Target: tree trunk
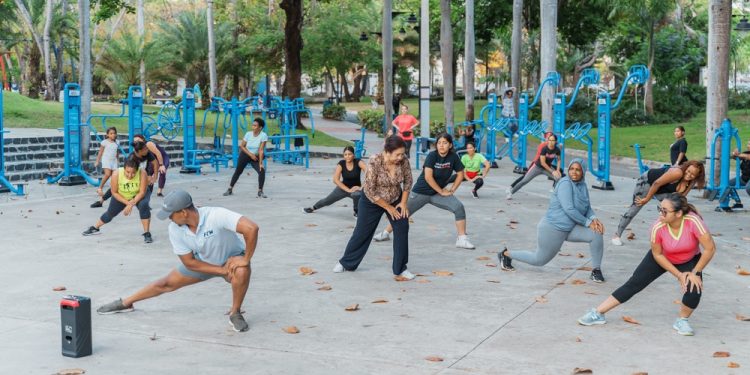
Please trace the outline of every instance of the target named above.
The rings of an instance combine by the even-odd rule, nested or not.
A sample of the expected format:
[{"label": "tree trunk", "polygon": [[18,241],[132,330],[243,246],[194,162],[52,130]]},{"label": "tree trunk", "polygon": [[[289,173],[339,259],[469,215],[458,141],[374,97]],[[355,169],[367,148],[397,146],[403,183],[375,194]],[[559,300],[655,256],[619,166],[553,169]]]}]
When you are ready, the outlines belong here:
[{"label": "tree trunk", "polygon": [[[511,43],[511,86],[516,88],[516,93],[521,93],[521,57],[522,35],[522,28],[523,0],[513,0],[513,21]],[[514,113],[518,113],[518,95],[514,95],[514,105],[515,109]],[[496,93],[499,94],[499,92],[496,88]]]},{"label": "tree trunk", "polygon": [[709,4],[708,37],[708,57],[707,72],[708,76],[707,89],[706,124],[706,150],[707,160],[712,157],[717,159],[714,172],[716,179],[713,183],[717,183],[720,175],[720,147],[716,146],[716,154],[711,155],[711,147],[715,130],[720,128],[722,121],[727,117],[728,107],[728,87],[730,40],[731,0],[711,0]]},{"label": "tree trunk", "polygon": [[[206,15],[207,19],[208,47],[209,82],[209,97],[214,97],[217,92],[217,80],[216,57],[215,42],[213,8],[213,0],[207,0],[207,10]],[[178,93],[178,95],[182,95],[182,93]]]},{"label": "tree trunk", "polygon": [[[645,86],[644,102],[646,113],[650,115],[654,115],[653,100],[653,74],[650,74]],[[649,33],[648,58],[648,66],[649,72],[652,72],[654,63],[655,55],[654,37],[656,24],[652,23]]]},{"label": "tree trunk", "polygon": [[[95,55],[91,66],[96,66],[103,55],[106,51],[109,42],[113,39],[114,35],[122,21],[126,13],[126,9],[122,9],[119,13],[117,17],[111,23],[110,29]],[[132,84],[134,82],[128,82],[128,84]]]},{"label": "tree trunk", "polygon": [[53,14],[53,0],[46,0],[45,7],[45,22],[43,32],[43,51],[46,91],[45,100],[53,100],[56,98],[56,94],[54,84],[54,79],[52,75],[50,45],[50,36]]},{"label": "tree trunk", "polygon": [[284,46],[285,58],[285,76],[283,92],[291,98],[300,98],[302,87],[301,77],[302,73],[301,56],[301,51],[303,47],[303,41],[301,33],[303,25],[303,0],[281,0],[280,7],[285,11],[286,21],[284,28],[285,36]]},{"label": "tree trunk", "polygon": [[474,25],[474,0],[466,0],[465,5],[466,9],[465,23],[466,21],[464,61],[464,85],[466,121],[470,121],[474,120],[474,94],[475,72],[475,48]]},{"label": "tree trunk", "polygon": [[23,44],[23,48],[19,45],[14,46],[15,53],[18,59],[19,66],[20,78],[18,82],[18,88],[21,95],[28,96],[29,94],[29,87],[28,83],[29,79],[28,70],[29,72],[27,56],[29,57],[30,49],[28,44]]},{"label": "tree trunk", "polygon": [[352,101],[352,97],[349,88],[345,73],[344,72],[340,72],[339,74],[339,78],[344,95],[344,99],[347,103]]},{"label": "tree trunk", "polygon": [[[141,45],[141,49],[145,45],[145,17],[144,13],[145,11],[144,0],[137,0],[136,9],[137,29],[137,33],[139,37]],[[143,96],[145,99],[147,91],[146,73],[145,62],[141,53],[141,58],[139,62],[139,81],[143,91]]]},{"label": "tree trunk", "polygon": [[[557,18],[557,0],[540,0],[541,12],[541,42],[540,75],[540,79],[546,78],[547,73],[556,71],[556,56],[557,42],[556,38]],[[553,103],[555,88],[548,86],[542,91],[542,120],[548,121],[548,130],[552,131],[553,125],[552,117],[553,111]]]},{"label": "tree trunk", "polygon": [[39,49],[32,46],[29,50],[29,59],[27,67],[28,91],[28,97],[36,99],[39,98],[42,79],[40,67],[41,55]]},{"label": "tree trunk", "polygon": [[362,95],[362,90],[361,83],[363,79],[362,71],[364,71],[363,67],[355,65],[352,69],[353,83],[353,88],[351,96],[352,96],[352,101],[359,102]]},{"label": "tree trunk", "polygon": [[[91,18],[90,13],[90,0],[78,0],[79,28],[79,73],[81,96],[81,122],[86,121],[91,112],[92,88],[91,38],[90,31]],[[81,143],[81,160],[88,160],[88,154],[90,137],[84,136]],[[85,128],[81,128],[81,134],[89,134],[90,129]]]},{"label": "tree trunk", "polygon": [[[237,0],[231,0],[233,29],[232,34],[232,47],[233,51],[238,48],[239,28],[239,22],[238,5]],[[240,88],[239,90],[240,82],[240,78],[235,69],[233,69],[232,80],[232,96],[239,97],[240,93]],[[239,66],[240,62],[235,61]]]},{"label": "tree trunk", "polygon": [[393,48],[392,21],[392,0],[383,0],[382,25],[382,41],[383,45],[382,54],[383,68],[382,66],[383,88],[383,98],[385,118],[389,124],[393,116],[393,62],[392,64]]},{"label": "tree trunk", "polygon": [[446,129],[452,129],[454,124],[454,82],[453,59],[453,40],[451,20],[451,0],[440,0],[441,17],[440,38],[440,48],[442,67],[442,72],[444,84],[444,101],[445,123]]},{"label": "tree trunk", "polygon": [[[30,14],[22,0],[15,0],[16,6],[23,22],[28,29],[38,50],[35,55],[32,51],[32,57],[43,58],[44,69],[45,85],[49,85],[52,81],[51,66],[48,61],[49,55],[49,47],[45,53],[44,37],[39,34],[35,28]],[[52,0],[47,0],[45,7],[45,33],[42,35],[47,35],[46,40],[47,46],[49,42],[49,30],[51,26],[52,16]],[[35,70],[30,78],[42,80],[38,76],[39,64],[39,59],[37,59],[36,64],[32,64],[31,58],[29,65],[31,69]],[[35,93],[35,99],[39,95],[39,86],[41,82],[35,82],[35,87],[29,87],[30,92]],[[47,88],[48,95],[54,90],[51,86]]]},{"label": "tree trunk", "polygon": [[[65,80],[64,73],[64,60],[65,50],[64,37],[64,33],[60,33],[59,38],[59,53],[56,54],[56,70],[57,82],[55,88],[56,93],[59,93],[64,85]],[[64,20],[66,18],[68,10],[68,4],[67,0],[62,0],[61,5],[61,16]]]}]

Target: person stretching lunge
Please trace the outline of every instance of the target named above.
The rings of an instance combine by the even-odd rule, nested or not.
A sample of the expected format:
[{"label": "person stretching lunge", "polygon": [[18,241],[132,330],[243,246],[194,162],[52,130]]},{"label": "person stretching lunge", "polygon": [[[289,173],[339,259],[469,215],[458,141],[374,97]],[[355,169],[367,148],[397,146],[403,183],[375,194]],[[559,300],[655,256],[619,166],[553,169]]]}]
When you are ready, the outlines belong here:
[{"label": "person stretching lunge", "polygon": [[347,197],[351,198],[353,201],[354,216],[357,217],[359,199],[361,198],[361,172],[366,170],[366,166],[364,162],[354,157],[354,148],[351,146],[346,146],[343,155],[344,159],[340,160],[335,169],[333,177],[333,181],[336,186],[330,194],[317,202],[311,207],[307,207],[302,210],[307,213],[312,213],[319,209],[332,204]]},{"label": "person stretching lunge", "polygon": [[165,196],[161,210],[156,216],[162,220],[168,218],[172,221],[169,225],[169,237],[174,252],[179,258],[181,263],[166,276],[141,289],[131,296],[113,301],[98,308],[98,314],[109,314],[134,311],[134,303],[147,299],[216,277],[221,277],[231,284],[232,294],[232,304],[229,314],[229,323],[236,332],[243,332],[250,329],[241,312],[241,307],[248,289],[251,273],[251,260],[256,249],[259,229],[257,224],[240,214],[221,207],[195,207],[191,196],[183,190],[176,190]]}]

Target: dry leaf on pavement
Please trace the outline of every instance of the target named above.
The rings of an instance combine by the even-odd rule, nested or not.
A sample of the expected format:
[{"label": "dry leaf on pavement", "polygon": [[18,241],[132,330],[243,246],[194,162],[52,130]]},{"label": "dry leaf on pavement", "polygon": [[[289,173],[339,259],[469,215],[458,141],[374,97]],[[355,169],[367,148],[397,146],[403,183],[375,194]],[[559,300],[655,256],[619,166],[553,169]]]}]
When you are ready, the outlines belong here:
[{"label": "dry leaf on pavement", "polygon": [[359,310],[359,304],[356,304],[355,302],[355,304],[348,306],[345,309],[345,311],[355,311]]},{"label": "dry leaf on pavement", "polygon": [[741,366],[738,363],[734,362],[729,362],[727,366],[729,368],[738,368]]},{"label": "dry leaf on pavement", "polygon": [[577,270],[582,271],[592,271],[592,268],[587,266],[581,266],[583,267],[578,267]]},{"label": "dry leaf on pavement", "polygon": [[58,375],[80,375],[85,373],[86,372],[84,369],[78,368],[75,368],[71,369],[66,369],[60,370],[55,374]]},{"label": "dry leaf on pavement", "polygon": [[420,279],[415,282],[419,283],[431,283],[431,281],[427,279]]},{"label": "dry leaf on pavement", "polygon": [[558,256],[570,256],[570,254],[568,253],[560,252],[559,251]]},{"label": "dry leaf on pavement", "polygon": [[723,358],[730,357],[730,352],[718,351],[713,353],[713,357],[718,358]]},{"label": "dry leaf on pavement", "polygon": [[750,271],[748,271],[740,267],[738,267],[736,272],[737,272],[738,275],[745,276],[750,276]]},{"label": "dry leaf on pavement", "polygon": [[516,219],[511,219],[509,223],[512,224],[519,224],[519,221],[515,220]]},{"label": "dry leaf on pavement", "polygon": [[634,232],[629,232],[626,237],[627,240],[632,241],[636,238],[634,237],[636,237]]},{"label": "dry leaf on pavement", "polygon": [[648,375],[648,373],[646,372],[638,372],[631,374],[632,375]]},{"label": "dry leaf on pavement", "polygon": [[370,303],[377,304],[388,303],[388,301],[384,299],[377,299],[379,300],[375,300]]},{"label": "dry leaf on pavement", "polygon": [[583,341],[581,337],[579,336],[577,336],[575,340],[577,342],[581,342]]},{"label": "dry leaf on pavement", "polygon": [[740,314],[736,314],[736,319],[740,321],[750,321],[750,317],[745,316]]},{"label": "dry leaf on pavement", "polygon": [[323,291],[328,291],[332,290],[332,287],[329,285],[325,285],[319,288],[318,289],[318,290]]},{"label": "dry leaf on pavement", "polygon": [[433,274],[437,276],[451,276],[455,273],[448,271],[439,270],[437,271],[432,271]]},{"label": "dry leaf on pavement", "polygon": [[295,326],[290,326],[283,328],[283,331],[290,334],[296,334],[300,332],[300,330]]},{"label": "dry leaf on pavement", "polygon": [[640,322],[639,322],[633,318],[629,316],[622,316],[622,320],[626,322],[631,324],[640,325]]},{"label": "dry leaf on pavement", "polygon": [[444,359],[440,357],[436,356],[427,356],[429,357],[425,357],[425,360],[433,362],[440,362],[444,361]]},{"label": "dry leaf on pavement", "polygon": [[486,256],[479,256],[481,257],[477,257],[476,260],[483,261],[490,260],[490,257]]},{"label": "dry leaf on pavement", "polygon": [[586,291],[583,293],[593,295],[597,295],[599,294],[593,291]]},{"label": "dry leaf on pavement", "polygon": [[500,283],[500,281],[498,280],[487,280],[487,282],[494,283]]},{"label": "dry leaf on pavement", "polygon": [[741,237],[742,240],[746,241],[750,241],[750,237]]},{"label": "dry leaf on pavement", "polygon": [[583,374],[593,374],[593,372],[591,369],[587,368],[580,368],[576,367],[573,371],[573,373],[574,375]]},{"label": "dry leaf on pavement", "polygon": [[584,258],[585,256],[585,255],[579,252],[578,254],[577,252],[577,257],[580,258]]},{"label": "dry leaf on pavement", "polygon": [[487,267],[497,267],[497,265],[493,263],[488,263],[484,265]]},{"label": "dry leaf on pavement", "polygon": [[325,281],[316,281],[315,284],[321,285],[325,284]]},{"label": "dry leaf on pavement", "polygon": [[53,291],[65,291],[66,289],[66,287],[64,286],[58,286],[53,288]]},{"label": "dry leaf on pavement", "polygon": [[581,285],[586,284],[586,281],[579,279],[573,279],[571,282],[572,285]]},{"label": "dry leaf on pavement", "polygon": [[310,224],[305,224],[306,227],[315,227],[319,226],[317,224],[309,223]]},{"label": "dry leaf on pavement", "polygon": [[545,298],[546,297],[541,296],[539,296],[535,298],[536,302],[541,303],[545,303],[549,301]]},{"label": "dry leaf on pavement", "polygon": [[316,271],[311,268],[307,267],[301,267],[300,266],[299,271],[302,275],[308,276],[306,275],[311,275],[316,273]]}]

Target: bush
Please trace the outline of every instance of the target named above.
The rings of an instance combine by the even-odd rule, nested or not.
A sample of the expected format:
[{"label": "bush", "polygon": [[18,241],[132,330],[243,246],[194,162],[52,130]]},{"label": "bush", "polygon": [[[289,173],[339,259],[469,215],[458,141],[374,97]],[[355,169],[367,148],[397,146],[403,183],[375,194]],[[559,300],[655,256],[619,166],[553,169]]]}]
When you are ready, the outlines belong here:
[{"label": "bush", "polygon": [[371,109],[367,109],[358,112],[358,119],[360,125],[368,130],[374,131],[378,133],[378,135],[383,135],[383,122],[384,112],[379,110]]},{"label": "bush", "polygon": [[737,92],[731,91],[729,97],[729,110],[736,110],[740,109],[745,110],[750,108],[750,92],[743,91]]},{"label": "bush", "polygon": [[322,112],[322,116],[327,119],[340,120],[344,120],[346,117],[346,108],[342,105],[333,104],[326,107]]}]

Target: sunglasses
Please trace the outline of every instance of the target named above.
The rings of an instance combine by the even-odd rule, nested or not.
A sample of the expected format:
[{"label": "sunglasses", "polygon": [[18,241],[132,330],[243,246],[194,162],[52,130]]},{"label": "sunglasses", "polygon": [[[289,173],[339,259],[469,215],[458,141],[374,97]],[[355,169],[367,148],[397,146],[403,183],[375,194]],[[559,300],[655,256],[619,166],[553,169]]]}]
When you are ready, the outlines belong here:
[{"label": "sunglasses", "polygon": [[676,212],[674,211],[669,211],[660,206],[658,206],[657,209],[658,213],[665,216],[669,213]]}]

